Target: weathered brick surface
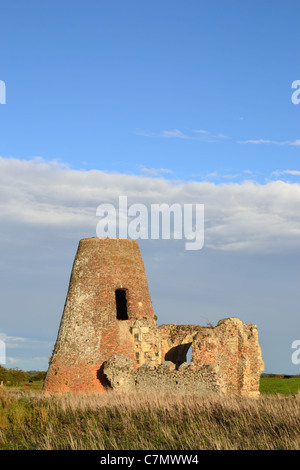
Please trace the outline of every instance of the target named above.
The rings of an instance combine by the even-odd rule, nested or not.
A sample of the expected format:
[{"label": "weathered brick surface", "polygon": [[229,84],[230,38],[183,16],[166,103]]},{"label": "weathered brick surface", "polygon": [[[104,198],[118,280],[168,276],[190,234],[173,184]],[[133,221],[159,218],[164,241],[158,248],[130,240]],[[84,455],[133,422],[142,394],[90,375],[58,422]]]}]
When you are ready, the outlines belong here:
[{"label": "weathered brick surface", "polygon": [[[130,388],[164,390],[169,389],[203,391],[216,391],[222,393],[236,393],[254,396],[259,393],[259,379],[264,366],[258,341],[257,329],[255,325],[247,325],[235,317],[221,320],[216,327],[205,327],[197,325],[163,325],[157,327],[147,283],[144,266],[137,242],[129,239],[90,238],[80,241],[74,262],[66,301],[57,339],[44,385],[44,391],[67,391],[90,392],[101,391],[107,386],[125,389]],[[128,320],[117,320],[116,302],[115,293],[116,289],[126,289]],[[186,363],[186,354],[192,346],[191,363]]]},{"label": "weathered brick surface", "polygon": [[[137,242],[129,239],[107,239],[92,238],[80,240],[78,249],[74,262],[66,301],[57,339],[44,386],[44,391],[94,391],[101,390],[107,381],[102,372],[103,363],[111,356],[117,354],[124,354],[129,357],[138,365],[131,327],[137,319],[146,319],[150,327],[156,325],[143,262]],[[117,320],[116,311],[115,290],[119,288],[126,289],[128,313],[128,320]]]},{"label": "weathered brick surface", "polygon": [[205,364],[216,364],[219,368],[219,373],[225,384],[225,389],[226,393],[238,393],[253,396],[259,394],[259,382],[261,373],[264,368],[264,364],[262,360],[261,349],[258,342],[257,326],[253,325],[246,325],[239,318],[234,317],[220,320],[216,327],[205,327],[194,325],[163,325],[159,327],[162,340],[162,357],[175,363],[179,363],[184,359],[186,350],[192,345],[192,361],[198,368]]}]

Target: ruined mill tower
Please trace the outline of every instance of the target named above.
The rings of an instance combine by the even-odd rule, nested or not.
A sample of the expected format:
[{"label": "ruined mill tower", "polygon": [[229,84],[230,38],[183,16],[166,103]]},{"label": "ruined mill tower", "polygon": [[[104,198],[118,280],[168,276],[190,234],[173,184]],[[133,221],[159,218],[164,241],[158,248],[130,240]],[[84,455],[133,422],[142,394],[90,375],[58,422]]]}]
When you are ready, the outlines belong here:
[{"label": "ruined mill tower", "polygon": [[[122,390],[187,390],[202,392],[230,393],[254,396],[259,395],[259,379],[264,366],[258,341],[257,325],[245,324],[237,317],[221,319],[216,326],[184,325],[173,324],[157,326],[150,296],[143,262],[137,241],[129,239],[95,237],[81,240],[74,261],[66,300],[59,330],[43,389],[50,392],[93,392],[102,391],[107,387]],[[187,352],[192,347],[191,362],[187,362]]]},{"label": "ruined mill tower", "polygon": [[[103,374],[102,365],[113,355],[124,354],[133,360],[136,365],[140,364],[140,352],[134,343],[135,331],[134,326],[139,319],[146,324],[143,329],[156,325],[143,262],[137,242],[130,239],[95,238],[81,239],[74,262],[68,292],[57,339],[52,356],[44,387],[45,391],[95,391],[103,389],[107,380]],[[147,351],[151,360],[151,351]]]}]

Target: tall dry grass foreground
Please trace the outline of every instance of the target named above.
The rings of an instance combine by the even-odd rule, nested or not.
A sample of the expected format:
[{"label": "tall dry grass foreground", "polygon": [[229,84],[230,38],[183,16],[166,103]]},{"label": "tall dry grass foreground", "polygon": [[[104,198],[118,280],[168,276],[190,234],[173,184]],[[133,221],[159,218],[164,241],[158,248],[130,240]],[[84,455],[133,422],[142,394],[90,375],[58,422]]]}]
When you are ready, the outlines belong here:
[{"label": "tall dry grass foreground", "polygon": [[51,395],[8,392],[3,386],[0,392],[0,449],[39,449],[60,450],[64,449],[127,450],[145,450],[260,449],[300,449],[300,399],[296,397],[262,396],[257,399],[237,397],[201,396],[193,394],[163,393],[122,393],[110,392],[91,395]]}]

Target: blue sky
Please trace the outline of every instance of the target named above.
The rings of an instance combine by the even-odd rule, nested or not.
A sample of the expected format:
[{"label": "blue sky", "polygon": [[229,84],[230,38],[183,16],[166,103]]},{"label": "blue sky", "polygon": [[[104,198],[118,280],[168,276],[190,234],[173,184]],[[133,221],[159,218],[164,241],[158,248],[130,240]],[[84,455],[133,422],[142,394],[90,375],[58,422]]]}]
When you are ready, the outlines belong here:
[{"label": "blue sky", "polygon": [[[13,1],[1,6],[1,79],[7,83],[7,106],[1,108],[1,155],[28,159],[39,155],[48,160],[56,159],[78,169],[97,168],[127,173],[138,173],[144,168],[163,168],[172,171],[165,177],[185,179],[217,178],[221,175],[234,180],[252,176],[259,181],[272,177],[275,170],[298,170],[299,147],[294,144],[299,138],[300,108],[291,103],[291,84],[299,75],[298,46],[299,42],[298,23],[299,3],[295,1],[187,1],[77,1]],[[274,142],[240,143],[259,140]]]},{"label": "blue sky", "polygon": [[116,202],[119,195],[128,195],[130,201],[148,204],[160,202],[200,203],[205,205],[205,248],[189,254],[178,241],[141,241],[140,245],[146,268],[152,298],[160,323],[216,323],[225,316],[239,316],[244,322],[257,323],[267,372],[300,373],[291,360],[291,343],[299,338],[299,304],[300,218],[300,106],[292,103],[292,82],[300,79],[299,50],[299,2],[278,0],[144,1],[63,0],[57,1],[15,0],[1,4],[1,46],[0,79],[6,83],[6,105],[0,105],[0,274],[1,284],[0,331],[8,346],[9,366],[45,370],[57,333],[73,261],[79,238],[95,236],[97,206],[103,202]]}]

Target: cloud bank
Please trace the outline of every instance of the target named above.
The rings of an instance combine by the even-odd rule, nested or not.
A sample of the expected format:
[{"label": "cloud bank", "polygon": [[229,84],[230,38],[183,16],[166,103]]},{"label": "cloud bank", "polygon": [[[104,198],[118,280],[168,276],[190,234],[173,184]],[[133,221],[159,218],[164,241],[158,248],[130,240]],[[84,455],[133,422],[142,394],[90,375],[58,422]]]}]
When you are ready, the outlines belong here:
[{"label": "cloud bank", "polygon": [[129,204],[140,203],[147,205],[155,203],[205,204],[205,248],[231,251],[282,252],[300,249],[300,218],[299,214],[300,194],[300,185],[279,180],[260,185],[252,180],[238,183],[215,184],[211,182],[178,181],[145,175],[130,175],[115,173],[109,173],[99,170],[75,170],[55,162],[47,162],[39,158],[29,161],[14,159],[7,159],[0,157],[0,218],[2,227],[15,224],[37,228],[57,227],[63,233],[74,230],[88,230],[92,236],[96,236],[96,225],[99,220],[96,216],[96,209],[99,204],[108,202],[117,205],[119,196],[124,195],[128,197]]}]

